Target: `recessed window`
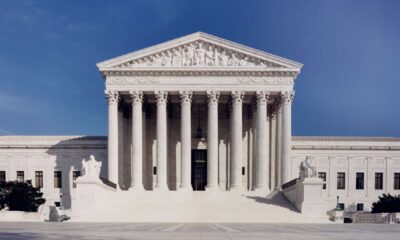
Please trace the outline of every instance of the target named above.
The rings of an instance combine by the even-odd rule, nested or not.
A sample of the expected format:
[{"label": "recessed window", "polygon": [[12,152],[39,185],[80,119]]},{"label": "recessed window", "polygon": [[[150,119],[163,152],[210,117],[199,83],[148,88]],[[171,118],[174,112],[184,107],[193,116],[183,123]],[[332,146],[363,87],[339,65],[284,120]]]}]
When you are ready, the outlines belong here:
[{"label": "recessed window", "polygon": [[17,182],[24,182],[24,171],[17,171]]},{"label": "recessed window", "polygon": [[359,190],[363,190],[364,188],[364,173],[360,172],[357,172],[356,175],[356,189]]},{"label": "recessed window", "polygon": [[54,188],[62,188],[62,172],[60,171],[54,171]]},{"label": "recessed window", "polygon": [[0,183],[6,182],[6,172],[4,171],[0,171]]},{"label": "recessed window", "polygon": [[337,189],[345,189],[345,173],[343,172],[338,172],[337,175]]},{"label": "recessed window", "polygon": [[43,188],[43,171],[35,171],[35,187],[38,188]]},{"label": "recessed window", "polygon": [[155,165],[153,168],[153,175],[157,175],[157,167]]},{"label": "recessed window", "polygon": [[383,188],[383,173],[379,172],[375,173],[375,189],[378,190],[382,190]]},{"label": "recessed window", "polygon": [[326,189],[326,172],[319,172],[318,175],[318,177],[324,181],[323,188],[324,189]]},{"label": "recessed window", "polygon": [[400,190],[400,173],[394,173],[394,189],[396,190]]},{"label": "recessed window", "polygon": [[345,204],[343,203],[339,203],[338,205],[340,210],[344,210],[345,208]]},{"label": "recessed window", "polygon": [[242,174],[244,177],[245,173],[245,167],[242,167]]},{"label": "recessed window", "polygon": [[364,204],[362,203],[357,203],[357,211],[364,211]]},{"label": "recessed window", "polygon": [[73,171],[73,188],[76,188],[76,184],[75,181],[80,175],[81,177],[81,172],[79,171]]}]

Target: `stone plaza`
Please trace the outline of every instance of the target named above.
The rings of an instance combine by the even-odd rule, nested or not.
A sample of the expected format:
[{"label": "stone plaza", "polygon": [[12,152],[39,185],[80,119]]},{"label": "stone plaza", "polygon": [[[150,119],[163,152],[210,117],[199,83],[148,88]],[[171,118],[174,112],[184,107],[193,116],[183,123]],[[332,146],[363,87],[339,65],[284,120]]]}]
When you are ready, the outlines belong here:
[{"label": "stone plaza", "polygon": [[9,240],[43,240],[84,239],[89,240],[118,239],[122,240],[127,239],[166,239],[184,240],[199,239],[209,240],[240,239],[252,239],[285,240],[294,239],[299,240],[303,239],[312,240],[361,239],[365,240],[386,239],[398,239],[400,232],[398,225],[378,224],[373,225],[369,224],[345,225],[335,224],[242,224],[234,223],[230,224],[188,223],[144,223],[140,224],[136,223],[119,223],[115,224],[105,223],[66,223],[61,224],[53,223],[2,223],[0,226],[0,239]]}]

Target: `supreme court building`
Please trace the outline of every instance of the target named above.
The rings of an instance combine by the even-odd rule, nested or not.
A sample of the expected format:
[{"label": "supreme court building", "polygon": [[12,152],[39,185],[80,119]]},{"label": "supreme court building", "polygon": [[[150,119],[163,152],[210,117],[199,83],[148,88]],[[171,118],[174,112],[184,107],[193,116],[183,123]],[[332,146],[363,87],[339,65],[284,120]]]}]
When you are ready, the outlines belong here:
[{"label": "supreme court building", "polygon": [[[302,64],[204,33],[198,32],[96,64],[105,81],[105,91],[108,107],[108,136],[0,136],[0,180],[33,179],[35,185],[42,188],[49,205],[61,201],[64,207],[71,210],[71,221],[153,221],[279,222],[320,222],[327,219],[326,212],[338,206],[346,210],[359,211],[370,210],[372,203],[383,193],[400,194],[400,139],[388,137],[310,137],[292,136],[292,102],[294,98],[294,85]],[[100,179],[88,170],[86,161],[101,167]]]},{"label": "supreme court building", "polygon": [[123,188],[154,190],[262,190],[267,191],[279,187],[282,182],[290,181],[291,109],[294,82],[302,66],[298,63],[202,33],[197,33],[97,64],[105,79],[108,104],[109,133],[108,140],[108,179]]}]

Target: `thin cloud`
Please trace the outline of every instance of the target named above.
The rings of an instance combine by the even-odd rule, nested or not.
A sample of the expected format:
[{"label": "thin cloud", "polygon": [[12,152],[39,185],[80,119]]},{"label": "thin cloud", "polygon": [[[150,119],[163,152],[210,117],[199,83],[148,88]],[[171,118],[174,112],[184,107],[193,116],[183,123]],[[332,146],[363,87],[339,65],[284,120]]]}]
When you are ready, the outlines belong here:
[{"label": "thin cloud", "polygon": [[14,133],[5,129],[0,129],[0,136],[12,135],[16,135]]}]

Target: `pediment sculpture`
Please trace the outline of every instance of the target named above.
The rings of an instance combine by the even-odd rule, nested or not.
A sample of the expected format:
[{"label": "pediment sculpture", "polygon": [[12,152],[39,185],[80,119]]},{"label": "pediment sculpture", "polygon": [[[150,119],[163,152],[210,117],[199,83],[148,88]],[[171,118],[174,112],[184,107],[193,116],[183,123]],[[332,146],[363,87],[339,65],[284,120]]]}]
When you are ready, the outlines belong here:
[{"label": "pediment sculpture", "polygon": [[118,67],[126,68],[141,67],[217,67],[232,66],[245,67],[258,67],[265,68],[267,67],[282,68],[281,65],[268,61],[260,59],[222,47],[199,40],[193,42],[149,55],[133,60],[124,63],[117,66]]},{"label": "pediment sculpture", "polygon": [[317,177],[316,164],[313,158],[309,156],[307,156],[305,160],[300,164],[300,179],[309,178],[315,178]]},{"label": "pediment sculpture", "polygon": [[82,159],[82,178],[86,179],[90,179],[97,180],[100,178],[100,174],[102,163],[102,162],[96,160],[94,156],[92,155],[91,154],[88,160],[84,159]]}]

